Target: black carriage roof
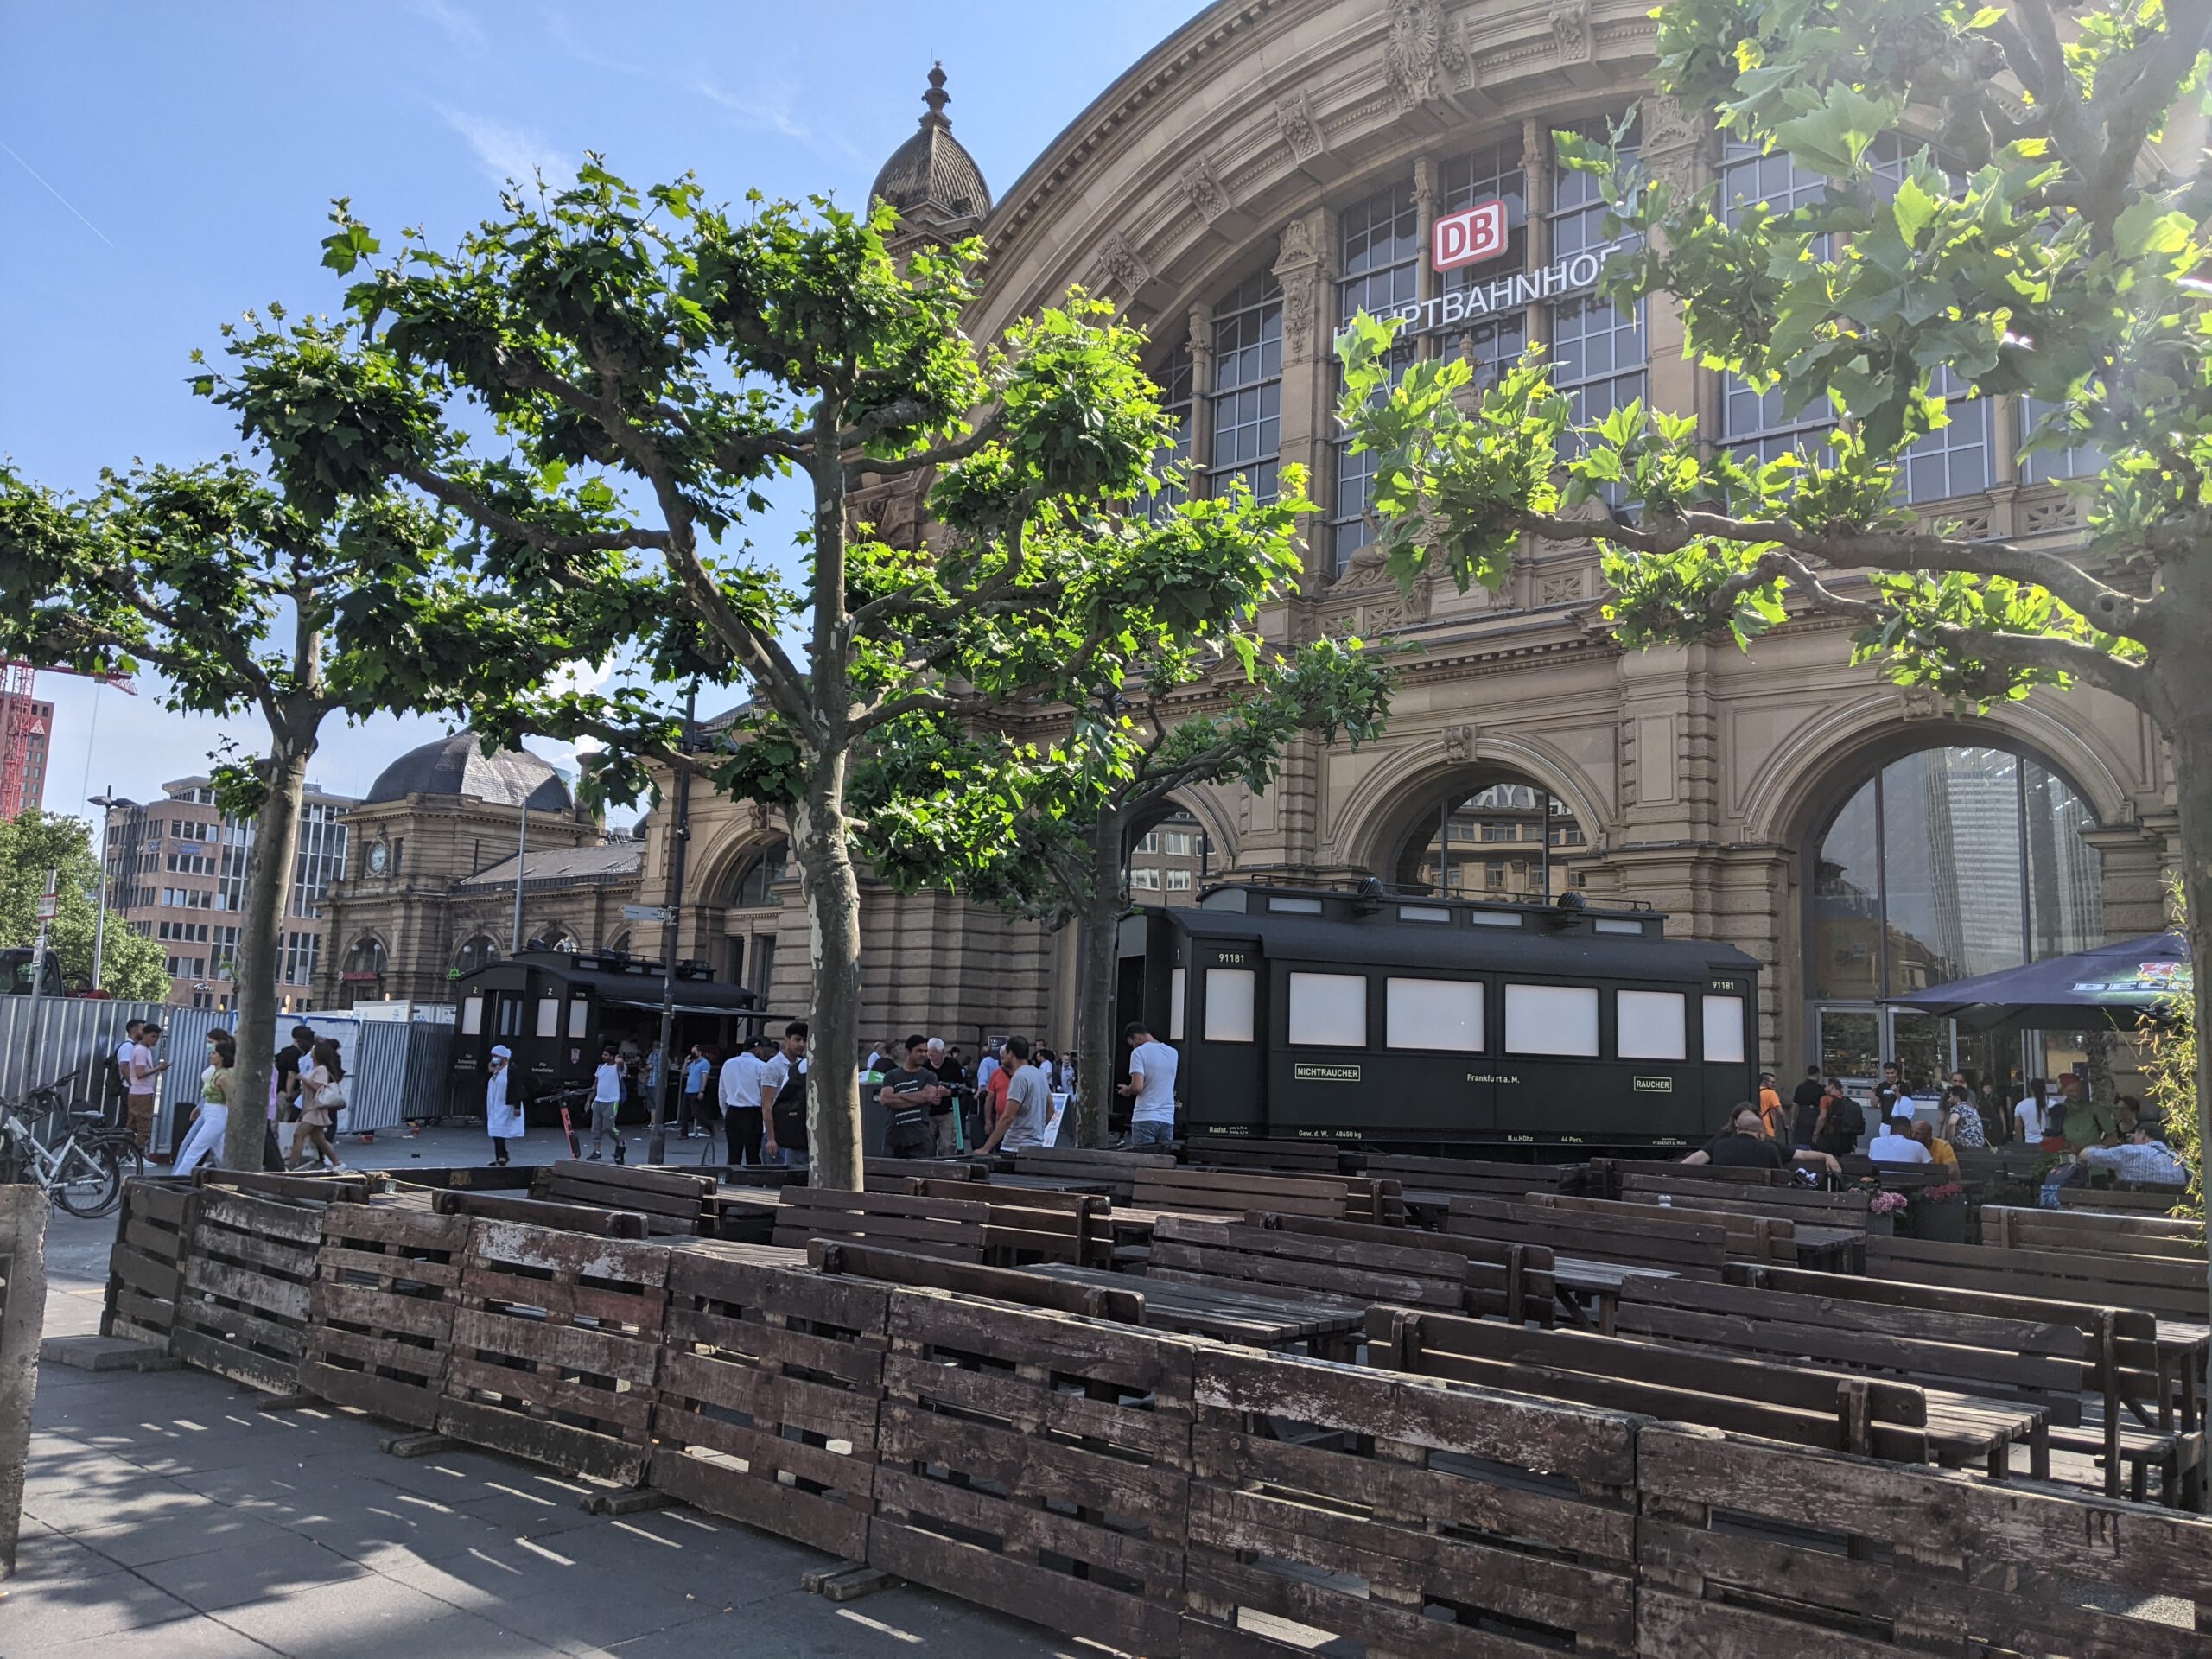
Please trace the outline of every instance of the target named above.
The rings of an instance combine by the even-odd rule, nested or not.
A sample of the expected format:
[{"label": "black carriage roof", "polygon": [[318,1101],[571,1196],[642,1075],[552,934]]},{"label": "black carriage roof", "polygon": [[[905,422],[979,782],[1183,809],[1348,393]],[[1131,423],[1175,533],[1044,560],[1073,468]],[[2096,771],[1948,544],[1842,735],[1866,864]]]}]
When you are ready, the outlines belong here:
[{"label": "black carriage roof", "polygon": [[[533,948],[464,975],[456,990],[462,996],[474,988],[512,989],[524,984],[525,970],[552,979],[573,991],[588,990],[602,1002],[623,1007],[659,1008],[662,1003],[664,969],[659,961],[591,952],[576,953]],[[678,963],[675,990],[677,1013],[715,1015],[738,1014],[760,1007],[759,994],[743,988],[714,982],[702,965]]]},{"label": "black carriage roof", "polygon": [[[1709,972],[1755,972],[1757,960],[1736,947],[1718,942],[1663,938],[1663,917],[1650,909],[1561,908],[1554,904],[1498,905],[1397,895],[1246,887],[1211,889],[1200,906],[1156,911],[1170,925],[1193,938],[1255,941],[1271,958],[1356,965],[1397,965],[1487,970],[1516,966],[1548,975],[1610,978],[1702,977]],[[1320,913],[1287,913],[1269,905],[1276,899],[1322,903]],[[1449,912],[1449,919],[1402,919],[1401,911]],[[1636,925],[1635,932],[1597,930],[1599,922]],[[1245,908],[1222,908],[1220,899],[1242,893]]]}]

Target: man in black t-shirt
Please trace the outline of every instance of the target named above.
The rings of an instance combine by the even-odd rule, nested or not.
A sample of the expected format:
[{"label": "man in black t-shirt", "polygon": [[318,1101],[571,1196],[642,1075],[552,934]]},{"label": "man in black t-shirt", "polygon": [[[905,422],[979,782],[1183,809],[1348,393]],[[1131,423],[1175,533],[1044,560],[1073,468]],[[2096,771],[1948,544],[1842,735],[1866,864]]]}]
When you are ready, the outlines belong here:
[{"label": "man in black t-shirt", "polygon": [[886,1153],[893,1158],[925,1158],[933,1155],[936,1138],[931,1110],[950,1095],[931,1065],[927,1037],[918,1034],[906,1039],[905,1065],[887,1074],[879,1090],[878,1100],[887,1109]]},{"label": "man in black t-shirt", "polygon": [[1799,1147],[1810,1147],[1818,1128],[1820,1103],[1826,1092],[1820,1067],[1814,1065],[1808,1068],[1806,1076],[1795,1088],[1792,1097],[1792,1144]]},{"label": "man in black t-shirt", "polygon": [[1758,1109],[1748,1102],[1738,1104],[1732,1116],[1730,1129],[1681,1160],[1684,1165],[1758,1169],[1781,1170],[1792,1161],[1821,1168],[1831,1174],[1840,1174],[1840,1162],[1831,1154],[1808,1148],[1797,1149],[1786,1157],[1778,1146],[1765,1135]]},{"label": "man in black t-shirt", "polygon": [[292,1042],[274,1056],[274,1082],[277,1118],[270,1123],[264,1138],[264,1168],[280,1172],[283,1167],[282,1144],[276,1134],[276,1121],[296,1122],[300,1111],[298,1101],[302,1069],[307,1067],[316,1037],[311,1026],[302,1023],[291,1029]]}]

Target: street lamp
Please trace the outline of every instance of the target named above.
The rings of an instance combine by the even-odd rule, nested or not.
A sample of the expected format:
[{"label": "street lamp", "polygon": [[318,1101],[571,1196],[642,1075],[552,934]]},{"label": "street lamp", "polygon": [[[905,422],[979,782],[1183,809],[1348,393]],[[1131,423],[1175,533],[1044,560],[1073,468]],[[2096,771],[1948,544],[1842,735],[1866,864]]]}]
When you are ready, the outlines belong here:
[{"label": "street lamp", "polygon": [[[102,809],[101,845],[99,850],[101,879],[96,924],[95,956],[92,969],[92,989],[102,989],[105,925],[111,882],[108,862],[111,850],[110,843],[110,817],[114,809],[136,807],[136,802],[115,796],[111,785],[101,797],[89,798],[88,804]],[[121,856],[116,855],[119,865]]]}]

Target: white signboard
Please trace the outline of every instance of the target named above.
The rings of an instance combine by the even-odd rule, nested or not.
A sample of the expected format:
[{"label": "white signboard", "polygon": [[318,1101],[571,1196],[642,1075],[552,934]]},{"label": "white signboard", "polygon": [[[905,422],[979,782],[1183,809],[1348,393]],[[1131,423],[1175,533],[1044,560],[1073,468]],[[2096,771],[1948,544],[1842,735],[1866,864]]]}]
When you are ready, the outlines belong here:
[{"label": "white signboard", "polygon": [[1493,198],[1438,219],[1433,226],[1432,267],[1440,272],[1497,257],[1507,250],[1509,226],[1506,206],[1502,199]]}]

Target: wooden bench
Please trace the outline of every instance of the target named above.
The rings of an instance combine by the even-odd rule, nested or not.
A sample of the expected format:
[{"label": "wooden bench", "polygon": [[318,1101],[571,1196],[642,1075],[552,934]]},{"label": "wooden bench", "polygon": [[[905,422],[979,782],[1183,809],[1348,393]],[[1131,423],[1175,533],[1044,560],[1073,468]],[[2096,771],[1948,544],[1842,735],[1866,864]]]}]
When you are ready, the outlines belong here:
[{"label": "wooden bench", "polygon": [[1675,1217],[1649,1206],[1617,1205],[1599,1211],[1533,1202],[1519,1203],[1466,1195],[1452,1199],[1444,1231],[1458,1236],[1543,1245],[1559,1255],[1669,1270],[1688,1277],[1719,1282],[1728,1259],[1728,1234],[1720,1218]]},{"label": "wooden bench", "polygon": [[1285,1214],[1303,1214],[1337,1219],[1391,1223],[1403,1220],[1403,1207],[1397,1182],[1363,1177],[1266,1174],[1252,1171],[1170,1167],[1141,1171],[1134,1180],[1131,1203],[1138,1209],[1160,1211],[1239,1216],[1255,1207]]},{"label": "wooden bench", "polygon": [[2141,1310],[2163,1318],[2202,1324],[2208,1310],[2205,1262],[2112,1254],[2081,1249],[2003,1249],[1987,1245],[1934,1243],[1917,1240],[1876,1237],[1867,1241],[1868,1276]]},{"label": "wooden bench", "polygon": [[1471,1193],[1512,1198],[1531,1192],[1576,1192],[1581,1190],[1585,1173],[1582,1166],[1390,1154],[1370,1154],[1363,1160],[1364,1173],[1398,1180],[1405,1189],[1434,1192]]},{"label": "wooden bench", "polygon": [[[1742,1211],[1731,1208],[1688,1210],[1685,1211],[1693,1219],[1714,1223],[1723,1229],[1727,1255],[1760,1261],[1773,1261],[1787,1265],[1814,1265],[1801,1262],[1796,1223],[1789,1218],[1754,1210]],[[1666,1219],[1673,1219],[1672,1206],[1630,1200],[1610,1200],[1550,1194],[1529,1194],[1525,1202],[1530,1205],[1631,1220],[1642,1218],[1635,1213],[1656,1211]],[[1847,1260],[1832,1262],[1837,1269],[1849,1265]],[[1827,1236],[1833,1240],[1840,1236],[1830,1229]]]},{"label": "wooden bench", "polygon": [[708,1201],[716,1188],[714,1176],[656,1167],[639,1167],[569,1159],[549,1166],[531,1185],[531,1197],[546,1201],[639,1211],[645,1216],[648,1232],[658,1236],[698,1236],[708,1216]]},{"label": "wooden bench", "polygon": [[1332,1141],[1225,1137],[1196,1139],[1186,1142],[1185,1151],[1188,1163],[1192,1166],[1256,1168],[1288,1173],[1338,1174],[1351,1173],[1349,1151]]},{"label": "wooden bench", "polygon": [[1036,1273],[954,1261],[896,1249],[831,1239],[815,1239],[808,1244],[808,1261],[816,1271],[887,1281],[912,1287],[937,1289],[1032,1307],[1128,1324],[1144,1324],[1146,1305],[1140,1280],[1127,1279],[1125,1287],[1071,1283]]},{"label": "wooden bench", "polygon": [[1662,1173],[1728,1186],[1780,1187],[1789,1184],[1788,1171],[1748,1168],[1714,1164],[1684,1166],[1678,1159],[1653,1157],[1639,1159],[1610,1158],[1593,1159],[1587,1166],[1586,1189],[1590,1196],[1618,1197],[1623,1183],[1630,1176]]},{"label": "wooden bench", "polygon": [[864,1181],[868,1191],[901,1192],[906,1190],[904,1184],[915,1179],[970,1182],[986,1179],[990,1172],[988,1161],[976,1160],[868,1158],[864,1163]]},{"label": "wooden bench", "polygon": [[1145,1281],[1167,1281],[1358,1305],[1401,1304],[1459,1313],[1465,1309],[1468,1258],[1452,1250],[1417,1248],[1409,1241],[1428,1236],[1409,1233],[1407,1243],[1388,1244],[1290,1232],[1265,1226],[1163,1216],[1156,1225]]},{"label": "wooden bench", "polygon": [[2164,1185],[2120,1184],[2110,1186],[2070,1186],[2059,1189],[2058,1198],[2062,1209],[2134,1215],[2166,1217],[2186,1195],[2186,1188]]},{"label": "wooden bench", "polygon": [[1176,1168],[1173,1154],[1095,1149],[1027,1148],[1013,1155],[1010,1164],[1018,1176],[1065,1182],[1071,1186],[1093,1188],[1123,1204],[1131,1201],[1134,1183],[1141,1173]]},{"label": "wooden bench", "polygon": [[2153,1256],[2194,1262],[2202,1272],[2207,1259],[2206,1233],[2200,1221],[2158,1217],[2006,1206],[1986,1206],[1981,1212],[1982,1243],[2004,1249],[2053,1249],[2132,1256]]},{"label": "wooden bench", "polygon": [[1471,1315],[1498,1317],[1548,1326],[1554,1322],[1557,1303],[1553,1252],[1544,1246],[1497,1241],[1358,1223],[1251,1211],[1244,1218],[1248,1224],[1317,1238],[1451,1252],[1465,1259],[1463,1311]]},{"label": "wooden bench", "polygon": [[1369,1363],[1391,1369],[1520,1393],[1537,1395],[1825,1449],[1845,1451],[1902,1463],[1926,1463],[1929,1454],[1927,1391],[1916,1386],[1878,1377],[1844,1376],[1593,1333],[1530,1331],[1465,1317],[1381,1307],[1369,1315]]},{"label": "wooden bench", "polygon": [[774,1217],[772,1243],[785,1248],[807,1248],[815,1238],[863,1243],[902,1252],[982,1263],[988,1250],[991,1214],[989,1205],[975,1201],[810,1187],[785,1188]]},{"label": "wooden bench", "polygon": [[1794,1185],[1752,1188],[1713,1182],[1693,1174],[1656,1173],[1624,1173],[1620,1185],[1623,1201],[1656,1203],[1666,1197],[1675,1207],[1792,1218],[1802,1224],[1865,1231],[1870,1196],[1860,1191],[1830,1192]]},{"label": "wooden bench", "polygon": [[906,1183],[912,1196],[979,1202],[990,1208],[989,1231],[986,1240],[987,1259],[1000,1266],[1016,1267],[1039,1262],[1062,1262],[1077,1265],[1109,1266],[1113,1249],[1108,1199],[1099,1195],[998,1185],[987,1181],[917,1179]]},{"label": "wooden bench", "polygon": [[1643,1340],[1674,1342],[1770,1361],[1893,1375],[1930,1389],[1929,1430],[1936,1460],[1955,1467],[1981,1456],[1993,1478],[2009,1472],[2009,1444],[2015,1428],[2025,1427],[2036,1478],[2049,1476],[2049,1428],[2082,1423],[2081,1394],[2095,1381],[2096,1363],[2082,1332],[2070,1325],[1885,1308],[1811,1295],[1673,1280],[1638,1281],[1624,1288],[1615,1315],[1615,1333]]},{"label": "wooden bench", "polygon": [[611,1209],[594,1205],[528,1198],[505,1192],[480,1193],[441,1187],[429,1192],[430,1208],[435,1214],[486,1217],[527,1223],[549,1228],[610,1238],[642,1239],[648,1235],[648,1217],[641,1212],[625,1209]]},{"label": "wooden bench", "polygon": [[1931,1185],[1943,1185],[1955,1178],[1940,1166],[1877,1162],[1863,1154],[1854,1154],[1839,1160],[1844,1180],[1855,1183],[1871,1179],[1883,1190],[1912,1193]]},{"label": "wooden bench", "polygon": [[[2070,1324],[2083,1333],[2094,1363],[2091,1388],[2103,1395],[2100,1423],[2091,1427],[2055,1427],[2050,1442],[2060,1449],[2106,1459],[2106,1492],[2117,1496],[2124,1472],[2133,1490],[2142,1491],[2150,1467],[2161,1470],[2166,1501],[2194,1506],[2205,1455],[2201,1406],[2201,1356],[2196,1346],[2164,1340],[2157,1317],[2139,1310],[2039,1295],[1955,1287],[1944,1281],[1841,1275],[1741,1263],[1730,1267],[1732,1281],[1894,1307],[1926,1309],[1946,1314]],[[2129,1427],[2122,1412],[2141,1427]]]}]

